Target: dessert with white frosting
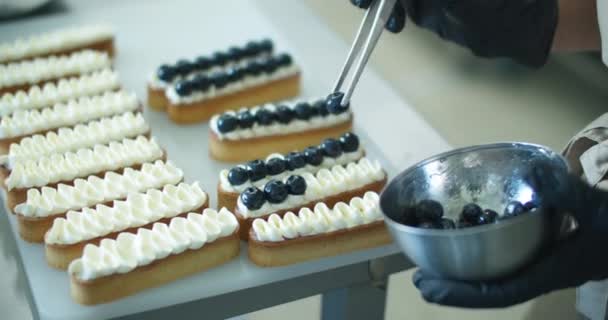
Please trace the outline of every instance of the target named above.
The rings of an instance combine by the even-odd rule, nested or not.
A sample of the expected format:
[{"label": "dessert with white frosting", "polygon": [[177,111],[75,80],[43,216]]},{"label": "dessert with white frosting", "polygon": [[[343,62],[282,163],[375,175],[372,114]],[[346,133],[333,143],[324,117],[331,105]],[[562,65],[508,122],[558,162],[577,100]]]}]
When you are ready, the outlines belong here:
[{"label": "dessert with white frosting", "polygon": [[154,223],[158,222],[167,223],[172,219],[178,216],[184,216],[189,212],[200,212],[208,206],[208,196],[200,187],[197,182],[191,184],[181,183],[177,186],[169,184],[161,189],[151,189],[144,193],[130,193],[124,201],[114,201],[110,206],[99,204],[93,208],[85,208],[79,211],[68,211],[65,217],[56,218],[44,238],[46,249],[47,262],[52,266],[58,268],[67,268],[70,262],[82,254],[82,249],[86,244],[97,243],[105,238],[115,238],[119,233],[134,231],[138,228],[151,228]]},{"label": "dessert with white frosting", "polygon": [[295,211],[305,207],[312,207],[319,202],[325,202],[329,207],[340,201],[347,201],[356,196],[360,196],[369,191],[379,192],[387,182],[387,175],[378,161],[371,161],[365,157],[356,162],[350,163],[345,166],[337,165],[329,169],[321,169],[315,174],[305,172],[300,175],[292,175],[283,180],[276,180],[272,179],[261,188],[251,187],[244,190],[238,198],[235,213],[241,225],[241,233],[242,239],[246,239],[253,220],[257,218],[265,218],[274,213],[281,216],[290,211]]},{"label": "dessert with white frosting", "polygon": [[62,127],[55,131],[50,131],[44,135],[40,134],[35,135],[24,138],[18,143],[11,144],[7,155],[0,156],[0,163],[9,169],[12,169],[16,163],[28,160],[35,160],[43,156],[77,150],[82,148],[91,147],[98,144],[106,144],[112,141],[118,141],[127,138],[132,138],[142,135],[148,135],[150,131],[149,125],[145,121],[141,113],[126,112],[112,117],[104,118],[84,124],[78,124],[73,127]]},{"label": "dessert with white frosting", "polygon": [[159,189],[165,186],[178,184],[183,178],[183,172],[171,163],[158,160],[153,163],[144,163],[139,170],[127,168],[121,173],[109,172],[100,177],[93,175],[89,176],[85,179],[81,178],[75,179],[72,184],[59,184],[54,187],[30,188],[26,194],[26,201],[17,205],[14,210],[18,219],[19,233],[23,239],[32,242],[42,242],[46,233],[56,218],[64,217],[67,212],[73,210],[81,210],[100,204],[110,205],[113,201],[127,198],[130,194],[147,191],[151,189]]},{"label": "dessert with white frosting", "polygon": [[101,71],[72,78],[62,78],[56,83],[49,82],[41,86],[35,85],[31,87],[26,91],[18,91],[15,93],[6,93],[0,97],[0,116],[4,117],[20,110],[40,109],[50,107],[58,103],[62,103],[82,97],[102,94],[107,91],[113,91],[120,88],[119,78],[117,73],[109,69],[105,69]]},{"label": "dessert with white frosting", "polygon": [[46,82],[56,82],[61,78],[78,76],[103,70],[111,67],[111,60],[107,53],[89,50],[75,52],[69,55],[55,56],[51,56],[44,58],[39,58],[6,64],[0,64],[0,94],[22,90],[28,90],[30,86],[37,85],[42,85]]},{"label": "dessert with white frosting", "polygon": [[229,169],[222,170],[219,174],[219,180],[217,188],[218,194],[218,207],[235,208],[239,194],[249,187],[263,187],[270,179],[283,180],[290,175],[297,175],[307,172],[313,174],[324,168],[330,168],[336,165],[346,165],[362,158],[365,153],[360,143],[357,135],[349,132],[343,135],[337,140],[329,139],[320,145],[312,146],[300,151],[283,154],[273,153],[264,160],[256,160],[241,164]]},{"label": "dessert with white frosting", "polygon": [[229,70],[231,68],[247,66],[251,62],[261,58],[267,57],[273,53],[274,45],[270,39],[256,41],[251,41],[242,46],[234,46],[222,51],[217,51],[209,55],[202,55],[192,60],[181,59],[172,64],[167,63],[160,65],[150,76],[148,82],[148,105],[152,108],[158,110],[165,110],[169,104],[169,100],[165,94],[165,90],[183,80],[191,80],[196,77],[201,75],[207,77],[217,72]]},{"label": "dessert with white frosting", "polygon": [[238,223],[232,214],[224,208],[218,212],[212,209],[205,209],[202,214],[190,213],[185,217],[173,218],[169,224],[156,223],[149,229],[141,228],[131,233],[121,233],[114,239],[104,239],[96,245],[89,244],[84,247],[82,256],[71,263],[68,269],[71,285],[71,295],[76,302],[86,305],[92,305],[111,301],[209,269],[227,262],[239,255]]},{"label": "dessert with white frosting", "polygon": [[290,211],[283,216],[273,214],[264,219],[260,218],[255,219],[249,232],[248,253],[251,260],[258,265],[267,267],[287,265],[324,257],[332,256],[358,250],[389,244],[391,240],[390,236],[384,225],[382,213],[379,206],[379,195],[374,192],[367,192],[361,197],[355,197],[347,201],[336,203],[332,208],[322,201],[311,208],[305,207],[295,213]]},{"label": "dessert with white frosting", "polygon": [[140,136],[135,139],[125,139],[119,142],[113,141],[106,145],[97,145],[93,147],[80,149],[76,151],[44,156],[36,160],[28,160],[16,163],[4,183],[7,190],[7,205],[12,211],[18,203],[26,202],[27,189],[51,186],[58,183],[73,184],[73,180],[94,175],[102,175],[109,171],[122,172],[126,167],[140,168],[144,163],[166,158],[164,152],[153,138]]},{"label": "dessert with white frosting", "polygon": [[4,117],[0,121],[0,147],[1,153],[6,154],[11,143],[19,142],[24,137],[35,134],[41,134],[51,131],[56,130],[61,127],[69,127],[99,119],[138,110],[140,105],[135,94],[124,91],[107,92],[102,95],[87,97],[82,97],[77,100],[73,100],[66,103],[57,104],[50,108],[19,111]]},{"label": "dessert with white frosting", "polygon": [[339,137],[345,133],[351,131],[353,123],[353,114],[349,105],[343,106],[336,106],[335,99],[331,96],[326,99],[269,104],[254,107],[250,109],[242,109],[237,112],[231,111],[213,116],[210,121],[209,147],[211,156],[217,160],[233,162],[265,157],[271,153],[286,153],[293,150],[302,149],[312,145],[319,144],[323,139]]},{"label": "dessert with white frosting", "polygon": [[103,25],[89,25],[85,26],[76,26],[52,31],[31,36],[27,38],[20,38],[10,42],[0,44],[0,63],[4,63],[38,57],[42,57],[50,55],[65,54],[86,49],[90,49],[98,51],[102,51],[112,55],[114,50],[113,43],[114,32],[109,26]]},{"label": "dessert with white frosting", "polygon": [[291,98],[299,94],[301,71],[288,53],[273,53],[273,44],[269,39],[258,42],[251,42],[243,47],[233,47],[226,51],[216,52],[212,57],[200,57],[193,61],[180,60],[174,65],[162,65],[148,83],[148,99],[153,108],[167,111],[170,119],[178,123],[192,123],[209,120],[214,114],[243,107]]}]

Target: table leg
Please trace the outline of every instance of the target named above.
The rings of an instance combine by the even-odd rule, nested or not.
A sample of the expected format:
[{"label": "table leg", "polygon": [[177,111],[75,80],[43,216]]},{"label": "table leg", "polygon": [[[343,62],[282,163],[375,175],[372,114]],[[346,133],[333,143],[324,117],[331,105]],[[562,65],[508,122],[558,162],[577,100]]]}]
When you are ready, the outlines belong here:
[{"label": "table leg", "polygon": [[349,287],[338,289],[327,292],[322,295],[322,320],[343,320],[350,319],[354,320],[373,319],[384,319],[384,314],[386,299],[386,291],[382,288],[372,285],[372,283],[365,283]]}]

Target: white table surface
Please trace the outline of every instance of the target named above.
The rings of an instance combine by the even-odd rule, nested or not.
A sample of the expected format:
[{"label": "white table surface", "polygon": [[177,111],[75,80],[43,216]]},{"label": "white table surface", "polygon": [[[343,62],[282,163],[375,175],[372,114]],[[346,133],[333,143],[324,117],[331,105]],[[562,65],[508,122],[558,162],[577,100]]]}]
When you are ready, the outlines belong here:
[{"label": "white table surface", "polygon": [[[347,53],[348,45],[340,40],[300,1],[290,0],[242,1],[237,0],[207,1],[124,1],[114,0],[109,1],[67,1],[68,11],[31,19],[11,21],[0,26],[0,41],[59,27],[97,22],[108,23],[115,27],[117,35],[117,58],[115,66],[119,70],[124,87],[137,92],[141,99],[145,99],[145,81],[151,71],[163,61],[172,62],[181,57],[190,58],[254,39],[271,37],[279,49],[291,52],[303,69],[303,97],[326,96]],[[240,258],[218,268],[108,304],[86,307],[74,303],[69,296],[69,281],[66,273],[47,267],[42,246],[29,244],[17,239],[17,245],[39,317],[43,319],[102,319],[137,313],[262,285],[335,268],[391,254],[398,251],[393,245],[286,267],[269,269],[259,268],[249,262],[243,249]],[[447,143],[372,70],[368,69],[362,77],[352,103],[356,116],[356,132],[360,134],[371,157],[380,159],[391,175],[423,158],[448,149]],[[184,170],[188,181],[199,180],[215,201],[215,187],[219,170],[228,165],[212,162],[207,155],[207,125],[175,126],[163,114],[146,110],[145,115],[152,127],[154,135],[167,151],[171,160]],[[17,237],[15,219],[11,218],[13,234]]]}]

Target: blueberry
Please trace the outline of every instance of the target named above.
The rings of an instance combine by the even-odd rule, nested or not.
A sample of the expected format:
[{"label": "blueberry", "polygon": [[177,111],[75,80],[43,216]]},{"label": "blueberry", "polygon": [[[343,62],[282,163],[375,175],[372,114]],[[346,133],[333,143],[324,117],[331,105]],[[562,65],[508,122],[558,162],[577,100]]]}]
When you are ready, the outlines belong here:
[{"label": "blueberry", "polygon": [[196,58],[194,63],[196,69],[201,71],[206,70],[210,68],[212,63],[212,60],[205,56],[198,56],[200,57]]},{"label": "blueberry", "polygon": [[262,63],[263,69],[262,67],[263,72],[268,73],[266,74],[271,74],[277,70],[280,67],[278,63],[277,59],[270,57],[270,58],[263,60]]},{"label": "blueberry", "polygon": [[343,135],[339,138],[339,141],[344,152],[354,152],[358,150],[360,142],[359,143],[359,138],[354,134],[349,132]]},{"label": "blueberry", "polygon": [[264,108],[261,108],[257,110],[255,114],[256,122],[261,125],[269,125],[274,122],[275,118],[275,114],[269,110],[268,110]]},{"label": "blueberry", "polygon": [[248,63],[246,67],[246,73],[253,76],[258,76],[262,73],[264,69],[264,65],[260,62],[256,61],[252,61]]},{"label": "blueberry", "polygon": [[467,221],[459,220],[456,225],[457,230],[458,229],[461,229],[468,228],[473,226],[473,224]]},{"label": "blueberry", "polygon": [[513,201],[509,203],[508,203],[504,210],[503,216],[506,218],[511,217],[517,216],[525,211],[525,207],[519,202],[517,201]]},{"label": "blueberry", "polygon": [[307,163],[313,166],[320,166],[323,161],[323,155],[322,150],[317,147],[310,147],[308,148],[307,148],[303,151],[305,159]]},{"label": "blueberry", "polygon": [[306,163],[305,157],[303,153],[293,152],[291,152],[286,155],[285,160],[287,161],[287,165],[288,169],[292,171],[303,167],[307,164]]},{"label": "blueberry", "polygon": [[241,48],[237,47],[230,47],[227,53],[230,61],[237,61],[242,59],[245,55],[245,50]]},{"label": "blueberry", "polygon": [[287,184],[289,194],[296,195],[302,195],[305,193],[307,186],[306,181],[303,177],[296,175],[291,175],[286,181],[286,186]]},{"label": "blueberry", "polygon": [[246,166],[248,173],[249,179],[253,182],[258,181],[266,177],[268,173],[268,171],[266,167],[264,162],[261,160],[255,160],[247,163]]},{"label": "blueberry", "polygon": [[294,110],[284,105],[279,105],[276,110],[276,114],[277,120],[279,123],[286,124],[290,122],[294,119],[295,115],[295,114]]},{"label": "blueberry", "polygon": [[195,67],[193,64],[186,60],[182,59],[177,62],[175,66],[177,73],[183,76],[188,74],[193,71]]},{"label": "blueberry", "polygon": [[238,166],[229,170],[228,175],[227,177],[229,182],[234,186],[242,185],[244,183],[248,180],[248,173],[246,169],[242,167]]},{"label": "blueberry", "polygon": [[244,110],[237,113],[237,118],[239,122],[239,126],[242,128],[251,128],[253,125],[255,121],[255,117],[253,116],[249,110]]},{"label": "blueberry", "polygon": [[288,66],[292,64],[293,63],[293,59],[292,58],[289,54],[284,53],[276,56],[277,62],[281,67]]},{"label": "blueberry", "polygon": [[273,51],[273,47],[274,47],[272,40],[268,39],[262,39],[258,44],[259,49],[261,52],[270,53]]},{"label": "blueberry", "polygon": [[157,69],[157,73],[156,74],[159,79],[163,81],[168,82],[172,81],[176,75],[176,70],[172,67],[168,65],[162,65]]},{"label": "blueberry", "polygon": [[477,204],[473,203],[469,203],[464,206],[461,213],[461,220],[474,224],[478,221],[480,216],[483,214],[483,210]]},{"label": "blueberry", "polygon": [[193,88],[200,91],[205,91],[210,88],[211,83],[210,79],[205,75],[200,74],[196,76],[191,80]]},{"label": "blueberry", "polygon": [[332,114],[340,114],[347,111],[349,107],[349,104],[348,104],[344,106],[341,104],[344,97],[344,93],[340,92],[334,92],[329,95],[326,99],[326,107],[328,112]]},{"label": "blueberry", "polygon": [[235,130],[238,126],[238,119],[233,115],[225,113],[220,116],[217,121],[217,126],[218,130],[222,133],[227,133]]},{"label": "blueberry", "polygon": [[443,209],[442,205],[438,202],[433,200],[422,200],[416,204],[416,216],[419,221],[438,221],[442,218],[443,214]]},{"label": "blueberry", "polygon": [[229,80],[228,75],[224,72],[220,71],[211,75],[210,78],[211,83],[217,88],[222,88],[226,86],[228,84]]},{"label": "blueberry", "polygon": [[246,189],[241,193],[240,198],[243,204],[250,210],[256,210],[261,208],[265,202],[265,195],[263,191],[258,189],[254,187],[251,187]]},{"label": "blueberry", "polygon": [[286,170],[287,166],[286,162],[284,159],[280,158],[276,157],[278,158],[272,158],[266,161],[266,165],[268,172],[269,175],[277,175],[282,173]]},{"label": "blueberry", "polygon": [[328,115],[329,113],[327,109],[325,100],[318,100],[320,101],[316,101],[313,105],[313,109],[315,109],[317,114],[323,117]]},{"label": "blueberry", "polygon": [[304,120],[306,120],[305,121],[310,119],[312,113],[310,104],[303,102],[295,105],[294,109],[295,113],[297,119]]},{"label": "blueberry", "polygon": [[226,71],[226,75],[228,79],[229,82],[235,82],[241,80],[244,76],[245,75],[242,69],[236,68],[231,68],[227,70]]},{"label": "blueberry", "polygon": [[526,212],[527,211],[532,211],[538,207],[538,205],[533,201],[529,201],[523,205]]},{"label": "blueberry", "polygon": [[281,203],[286,199],[289,194],[287,186],[283,182],[275,180],[271,180],[265,185],[264,190],[265,197],[267,201],[274,204]]},{"label": "blueberry", "polygon": [[401,215],[397,218],[397,222],[401,223],[402,224],[414,227],[416,227],[419,223],[418,219],[416,218],[415,209],[414,207],[406,207],[403,211]]},{"label": "blueberry", "polygon": [[193,87],[192,82],[191,82],[187,80],[183,80],[176,83],[174,88],[176,92],[179,96],[187,96],[191,94],[194,88]]},{"label": "blueberry", "polygon": [[336,158],[340,156],[343,152],[342,147],[339,141],[335,139],[331,138],[323,141],[321,145],[321,151],[322,149],[324,155],[332,158]]},{"label": "blueberry", "polygon": [[488,224],[496,222],[498,215],[496,212],[490,209],[485,209],[482,214],[478,219],[476,223],[477,224],[479,225]]},{"label": "blueberry", "polygon": [[220,51],[213,53],[211,60],[213,65],[216,66],[221,66],[225,65],[228,61],[230,57],[228,54]]},{"label": "blueberry", "polygon": [[251,41],[247,43],[245,47],[245,50],[248,56],[253,56],[258,55],[261,51],[261,49],[259,43],[254,41]]},{"label": "blueberry", "polygon": [[456,226],[453,220],[446,218],[442,218],[441,223],[442,229],[455,229],[456,227]]}]

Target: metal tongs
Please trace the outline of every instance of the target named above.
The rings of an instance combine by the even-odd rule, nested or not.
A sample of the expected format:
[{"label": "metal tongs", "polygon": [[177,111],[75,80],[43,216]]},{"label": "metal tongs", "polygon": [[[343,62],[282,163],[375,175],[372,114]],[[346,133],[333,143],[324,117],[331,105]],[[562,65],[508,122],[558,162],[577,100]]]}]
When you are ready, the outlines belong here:
[{"label": "metal tongs", "polygon": [[392,12],[397,0],[374,0],[367,10],[348,55],[337,81],[332,92],[335,93],[339,92],[349,72],[356,57],[359,57],[354,73],[342,98],[341,105],[344,106],[349,105],[350,99],[362,73],[379,39]]}]

